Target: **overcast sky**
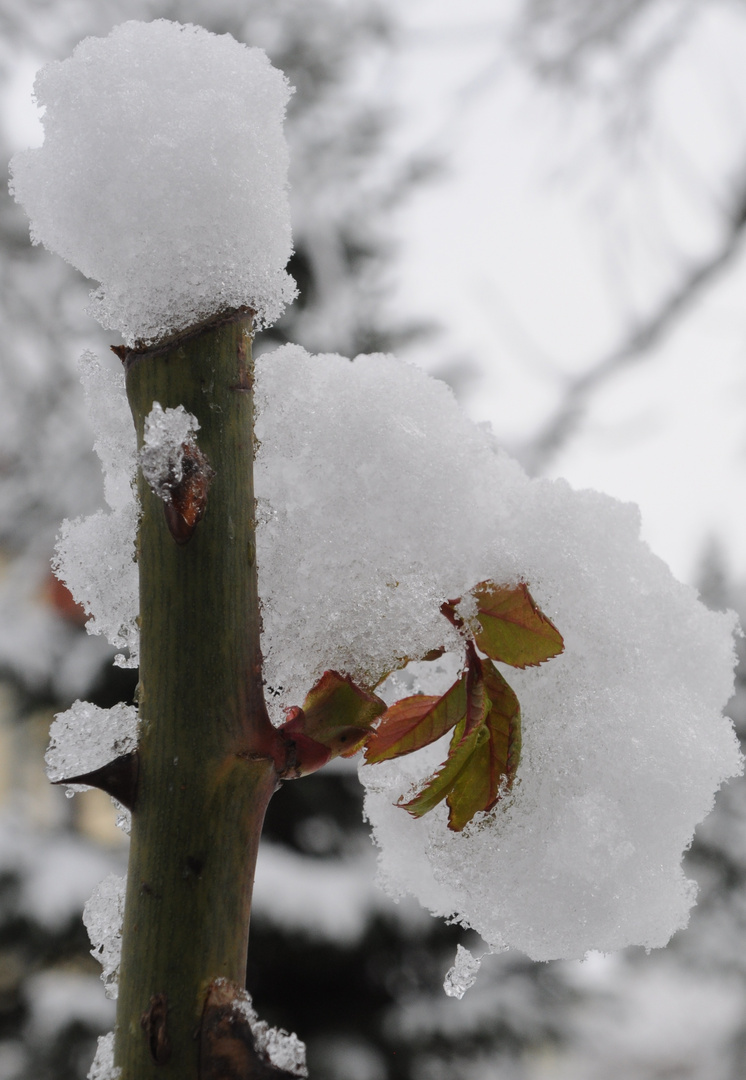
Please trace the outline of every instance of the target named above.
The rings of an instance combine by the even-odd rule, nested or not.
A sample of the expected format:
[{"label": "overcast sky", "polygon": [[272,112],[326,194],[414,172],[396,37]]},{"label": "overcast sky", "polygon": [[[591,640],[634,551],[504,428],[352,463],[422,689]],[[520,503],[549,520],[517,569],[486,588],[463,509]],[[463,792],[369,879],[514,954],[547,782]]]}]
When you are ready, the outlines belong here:
[{"label": "overcast sky", "polygon": [[[712,4],[673,55],[643,101],[647,115],[630,147],[609,135],[608,109],[597,101],[570,100],[551,88],[538,89],[500,33],[494,4],[479,0],[412,0],[400,16],[408,22],[396,85],[409,117],[401,137],[446,155],[449,175],[416,196],[400,215],[400,231],[405,243],[398,295],[402,307],[438,318],[447,328],[445,348],[420,347],[410,355],[421,364],[438,370],[445,355],[474,369],[462,399],[474,418],[491,422],[507,446],[516,445],[549,413],[561,394],[564,376],[602,357],[674,282],[681,266],[705,256],[717,246],[730,187],[746,165],[746,21],[739,6]],[[644,536],[680,577],[693,580],[702,548],[713,535],[722,540],[732,572],[746,578],[746,270],[742,257],[686,316],[661,349],[608,384],[593,398],[586,422],[548,469],[579,486],[593,486],[642,506]]]}]

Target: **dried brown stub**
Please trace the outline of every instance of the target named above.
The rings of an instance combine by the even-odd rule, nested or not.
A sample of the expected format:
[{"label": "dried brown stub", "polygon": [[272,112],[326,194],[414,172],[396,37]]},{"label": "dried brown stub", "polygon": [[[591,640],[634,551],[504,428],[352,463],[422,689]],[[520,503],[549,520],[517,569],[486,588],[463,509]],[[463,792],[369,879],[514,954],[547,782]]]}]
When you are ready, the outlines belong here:
[{"label": "dried brown stub", "polygon": [[167,485],[170,498],[164,501],[164,514],[170,532],[177,544],[186,544],[191,538],[206,509],[209,489],[215,474],[206,457],[195,443],[183,443],[181,449],[181,479]]}]

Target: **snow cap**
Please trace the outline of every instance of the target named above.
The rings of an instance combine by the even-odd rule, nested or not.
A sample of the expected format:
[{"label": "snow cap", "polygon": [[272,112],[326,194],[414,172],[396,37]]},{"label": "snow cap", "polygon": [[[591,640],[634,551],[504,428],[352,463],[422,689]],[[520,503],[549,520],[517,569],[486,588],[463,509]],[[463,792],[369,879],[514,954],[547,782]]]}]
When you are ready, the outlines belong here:
[{"label": "snow cap", "polygon": [[200,27],[160,19],[148,23],[131,21],[118,26],[105,38],[86,37],[66,60],[45,65],[35,80],[37,104],[45,106],[43,146],[16,154],[11,165],[11,191],[29,214],[32,240],[59,254],[88,277],[100,282],[88,311],[105,327],[122,333],[128,344],[152,343],[221,312],[245,306],[255,309],[259,325],[273,322],[296,293],[284,268],[292,251],[287,190],[288,153],[281,125],[291,88],[263,51],[243,45],[227,34],[215,35]]}]

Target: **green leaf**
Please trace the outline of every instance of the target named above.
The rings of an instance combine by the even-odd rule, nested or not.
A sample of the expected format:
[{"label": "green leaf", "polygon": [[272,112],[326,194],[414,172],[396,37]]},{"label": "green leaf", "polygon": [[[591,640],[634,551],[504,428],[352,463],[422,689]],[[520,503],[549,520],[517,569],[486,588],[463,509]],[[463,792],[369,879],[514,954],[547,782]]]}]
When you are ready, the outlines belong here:
[{"label": "green leaf", "polygon": [[366,763],[377,763],[413,752],[437,740],[454,726],[467,714],[467,675],[465,674],[441,697],[436,696],[416,695],[401,700],[393,705],[384,713],[377,728],[368,740],[365,753]]},{"label": "green leaf", "polygon": [[504,782],[505,790],[510,790],[516,775],[520,759],[522,739],[521,732],[521,713],[518,697],[501,674],[490,661],[483,661],[483,671],[486,691],[489,702],[485,722],[490,734],[490,801],[481,809],[488,810],[497,802],[499,789]]},{"label": "green leaf", "polygon": [[426,783],[422,790],[410,800],[398,803],[414,817],[421,817],[448,796],[460,782],[463,775],[468,775],[468,769],[472,758],[476,755],[481,758],[479,751],[488,742],[489,736],[486,727],[479,726],[463,738],[464,721],[456,728],[447,760],[441,767]]},{"label": "green leaf", "polygon": [[476,600],[477,612],[469,621],[477,645],[489,658],[520,668],[537,665],[561,653],[564,648],[563,638],[555,626],[536,605],[524,582],[514,586],[499,586],[490,580],[478,584],[469,594]]},{"label": "green leaf", "polygon": [[520,707],[514,691],[490,661],[481,661],[475,657],[468,670],[471,675],[467,713],[455,728],[447,760],[413,799],[399,804],[414,816],[421,817],[445,798],[449,808],[449,828],[460,832],[477,812],[490,810],[497,802],[503,791],[510,790],[518,767],[521,743]]},{"label": "green leaf", "polygon": [[[447,795],[447,804],[449,808],[448,826],[453,831],[461,831],[478,811],[486,809],[490,804],[495,805],[492,797],[491,750],[489,729],[483,725],[474,732],[469,738],[477,737],[472,751]],[[454,750],[454,757],[458,754],[460,747]]]}]

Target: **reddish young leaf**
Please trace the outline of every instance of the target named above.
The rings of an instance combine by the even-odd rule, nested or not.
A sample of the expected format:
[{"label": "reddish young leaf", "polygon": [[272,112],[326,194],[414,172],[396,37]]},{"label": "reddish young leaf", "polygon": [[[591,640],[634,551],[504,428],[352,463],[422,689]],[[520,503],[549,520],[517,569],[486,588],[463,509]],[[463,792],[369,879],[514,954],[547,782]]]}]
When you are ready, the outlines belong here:
[{"label": "reddish young leaf", "polygon": [[378,726],[368,740],[365,752],[366,763],[376,763],[413,752],[437,740],[454,726],[467,714],[467,674],[465,673],[442,697],[435,696],[415,695],[395,703],[384,713]]},{"label": "reddish young leaf", "polygon": [[300,776],[314,771],[336,756],[350,757],[359,750],[371,733],[372,724],[386,709],[385,703],[375,695],[358,687],[349,677],[327,670],[306,697],[302,708],[294,707],[288,711],[288,720],[277,730],[289,746],[287,768],[280,770],[282,775]]},{"label": "reddish young leaf", "polygon": [[503,778],[507,781],[506,787],[509,791],[515,778],[520,760],[522,741],[520,705],[516,694],[501,674],[490,661],[483,661],[483,671],[486,690],[490,703],[486,719],[486,723],[490,730],[492,751],[494,759],[493,770],[499,778],[498,787]]},{"label": "reddish young leaf", "polygon": [[[478,810],[487,811],[495,805],[500,797],[500,790],[509,791],[514,781],[520,759],[521,741],[521,720],[520,707],[516,694],[490,660],[481,662],[487,701],[485,724],[489,734],[488,755],[483,763],[487,779],[479,785],[485,789],[485,799],[477,806],[475,798],[470,801],[461,799],[458,806],[449,799],[449,806],[452,811],[449,826],[458,832]],[[465,809],[474,807],[461,824]],[[476,790],[477,785],[474,781],[471,786]]]},{"label": "reddish young leaf", "polygon": [[490,580],[478,584],[471,592],[477,603],[476,617],[470,621],[476,643],[480,650],[492,659],[520,668],[537,665],[562,652],[564,647],[563,638],[557,629],[536,605],[525,583],[514,586],[499,586]]},{"label": "reddish young leaf", "polygon": [[[344,757],[351,756],[357,751],[368,734],[374,721],[386,710],[386,705],[380,697],[359,687],[347,676],[343,676],[334,671],[326,671],[306,697],[302,709],[305,719],[304,731],[310,737],[334,749]],[[363,733],[353,748],[349,745],[350,731],[359,731]]]}]

